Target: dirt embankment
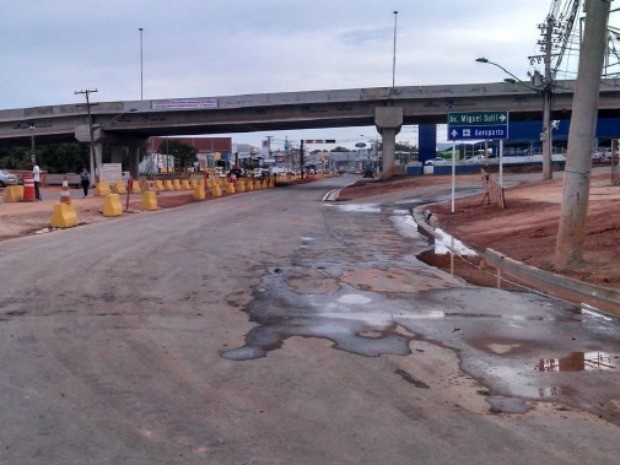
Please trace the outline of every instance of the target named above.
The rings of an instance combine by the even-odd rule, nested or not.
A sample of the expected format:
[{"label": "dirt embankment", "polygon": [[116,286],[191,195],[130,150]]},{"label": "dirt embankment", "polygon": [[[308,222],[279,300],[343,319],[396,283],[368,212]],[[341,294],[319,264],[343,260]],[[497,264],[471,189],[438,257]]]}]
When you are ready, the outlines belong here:
[{"label": "dirt embankment", "polygon": [[[567,271],[559,271],[554,268],[553,263],[560,213],[562,189],[562,174],[556,174],[557,179],[523,183],[505,190],[507,209],[492,205],[482,204],[483,194],[457,199],[453,214],[450,202],[435,204],[429,208],[439,219],[440,227],[476,250],[483,251],[487,248],[492,248],[510,257],[535,267],[578,279],[593,284],[620,289],[620,188],[610,183],[610,176],[606,174],[594,175],[591,185],[584,252],[585,262],[577,268]],[[381,199],[389,194],[393,196],[401,193],[408,196],[424,193],[429,189],[450,185],[450,177],[424,176],[398,179],[387,182],[364,183],[345,189],[341,194],[340,200]],[[490,267],[479,269],[480,259],[471,259],[467,262],[458,259],[454,261],[455,273],[477,284],[484,285],[495,285],[496,281]],[[449,258],[428,253],[420,257],[434,265],[449,269],[451,265]],[[458,176],[459,187],[475,186],[480,187],[479,176]]]}]

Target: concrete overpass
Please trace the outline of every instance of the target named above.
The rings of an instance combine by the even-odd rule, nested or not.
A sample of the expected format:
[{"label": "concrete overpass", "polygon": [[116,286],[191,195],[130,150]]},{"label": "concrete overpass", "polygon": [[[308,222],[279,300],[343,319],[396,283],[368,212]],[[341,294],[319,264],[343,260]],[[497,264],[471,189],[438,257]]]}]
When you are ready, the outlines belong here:
[{"label": "concrete overpass", "polygon": [[[375,125],[384,138],[384,165],[389,171],[392,164],[395,138],[402,124],[418,124],[427,131],[435,131],[435,124],[446,124],[448,113],[458,111],[509,110],[511,120],[540,120],[542,108],[542,96],[521,84],[491,83],[430,86],[409,86],[240,95],[230,96],[111,102],[102,102],[91,106],[96,149],[97,167],[101,162],[101,145],[103,141],[114,147],[130,146],[137,150],[130,170],[137,171],[138,149],[149,136],[163,136],[209,134]],[[42,143],[90,140],[86,104],[68,104],[0,111],[0,145],[28,145],[32,134]],[[553,101],[553,119],[566,119],[570,117],[575,81],[557,81]],[[598,114],[602,117],[614,115],[620,107],[620,79],[602,81]],[[435,146],[419,147],[422,155],[427,151],[434,157]]]}]

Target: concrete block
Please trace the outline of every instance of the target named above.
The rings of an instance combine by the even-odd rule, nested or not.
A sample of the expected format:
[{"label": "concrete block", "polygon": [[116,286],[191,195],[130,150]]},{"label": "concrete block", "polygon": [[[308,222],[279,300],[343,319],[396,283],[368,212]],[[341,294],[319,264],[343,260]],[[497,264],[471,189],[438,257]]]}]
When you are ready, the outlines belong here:
[{"label": "concrete block", "polygon": [[106,196],[112,193],[111,192],[110,186],[108,182],[100,182],[96,184],[94,191],[94,196]]},{"label": "concrete block", "polygon": [[60,204],[55,204],[53,214],[51,220],[51,226],[55,228],[66,228],[71,227],[77,225],[77,215],[74,206],[71,204],[64,203]]},{"label": "concrete block", "polygon": [[141,206],[143,210],[152,211],[157,210],[157,200],[155,191],[144,191]]},{"label": "concrete block", "polygon": [[125,184],[123,181],[116,181],[113,185],[113,192],[116,194],[126,194],[127,192]]},{"label": "concrete block", "polygon": [[206,195],[205,190],[203,186],[198,186],[194,189],[193,198],[195,200],[204,200],[206,199]]},{"label": "concrete block", "polygon": [[22,202],[24,195],[24,190],[22,185],[11,185],[7,187],[5,193],[5,202]]},{"label": "concrete block", "polygon": [[120,216],[123,212],[123,208],[121,203],[119,194],[110,194],[105,197],[104,204],[103,215],[107,217]]}]

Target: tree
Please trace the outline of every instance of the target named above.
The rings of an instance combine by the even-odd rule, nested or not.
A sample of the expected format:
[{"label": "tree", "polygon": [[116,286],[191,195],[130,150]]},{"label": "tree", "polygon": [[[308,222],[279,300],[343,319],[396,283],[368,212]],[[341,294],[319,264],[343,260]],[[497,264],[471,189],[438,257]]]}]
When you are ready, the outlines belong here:
[{"label": "tree", "polygon": [[180,167],[185,168],[192,165],[196,161],[197,149],[189,145],[182,142],[178,139],[169,139],[161,142],[159,149],[159,152],[163,154],[172,155],[178,159]]},{"label": "tree", "polygon": [[[60,144],[40,145],[36,146],[35,151],[36,158],[39,165],[42,169],[51,173],[75,173],[79,172],[82,166],[88,166],[89,147],[87,145],[75,143],[62,143]],[[30,146],[26,147],[4,148],[0,149],[0,168],[18,170],[29,170],[31,161]]]}]

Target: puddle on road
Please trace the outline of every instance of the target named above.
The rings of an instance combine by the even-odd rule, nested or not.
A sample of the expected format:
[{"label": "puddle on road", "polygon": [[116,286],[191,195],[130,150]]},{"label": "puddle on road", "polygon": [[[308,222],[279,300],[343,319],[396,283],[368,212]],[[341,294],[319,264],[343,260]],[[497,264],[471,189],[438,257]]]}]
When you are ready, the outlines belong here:
[{"label": "puddle on road", "polygon": [[601,352],[574,352],[565,357],[556,358],[542,359],[535,366],[536,371],[548,373],[553,372],[575,372],[593,370],[617,370],[620,362],[620,356]]},{"label": "puddle on road", "polygon": [[477,252],[473,249],[469,248],[460,241],[437,227],[434,231],[440,236],[434,240],[434,250],[435,254],[446,254],[451,252],[458,256],[478,256]]},{"label": "puddle on road", "polygon": [[381,213],[382,211],[381,207],[377,204],[373,203],[369,203],[367,204],[327,204],[328,207],[333,208],[337,208],[342,211],[348,212],[369,213]]},{"label": "puddle on road", "polygon": [[[463,371],[478,379],[485,380],[493,394],[489,399],[492,409],[499,412],[523,412],[529,408],[522,399],[554,398],[567,403],[573,397],[583,406],[583,393],[577,389],[579,375],[549,373],[589,371],[589,375],[601,383],[586,393],[593,401],[591,410],[597,413],[603,408],[595,406],[609,398],[609,371],[618,369],[618,345],[607,335],[615,333],[616,323],[585,307],[571,313],[573,306],[528,293],[515,293],[466,285],[418,261],[410,251],[422,245],[405,214],[405,210],[390,211],[374,204],[332,206],[356,215],[368,212],[378,220],[389,218],[399,235],[406,239],[376,243],[357,236],[355,244],[367,252],[361,257],[345,248],[335,248],[329,256],[317,247],[319,241],[312,237],[301,237],[300,249],[293,257],[292,266],[275,268],[267,273],[255,290],[253,301],[244,310],[255,325],[245,336],[244,345],[222,352],[222,357],[234,361],[247,361],[265,357],[271,351],[281,348],[289,337],[316,338],[331,341],[332,348],[367,357],[377,357],[385,354],[412,355],[412,341],[427,341],[458,352]],[[586,326],[601,335],[601,347],[608,352],[570,352],[581,346],[571,345],[581,328]],[[415,385],[404,372],[399,375]],[[462,254],[474,252],[464,246]],[[405,241],[410,249],[400,246]],[[555,358],[555,354],[569,355]]]}]

